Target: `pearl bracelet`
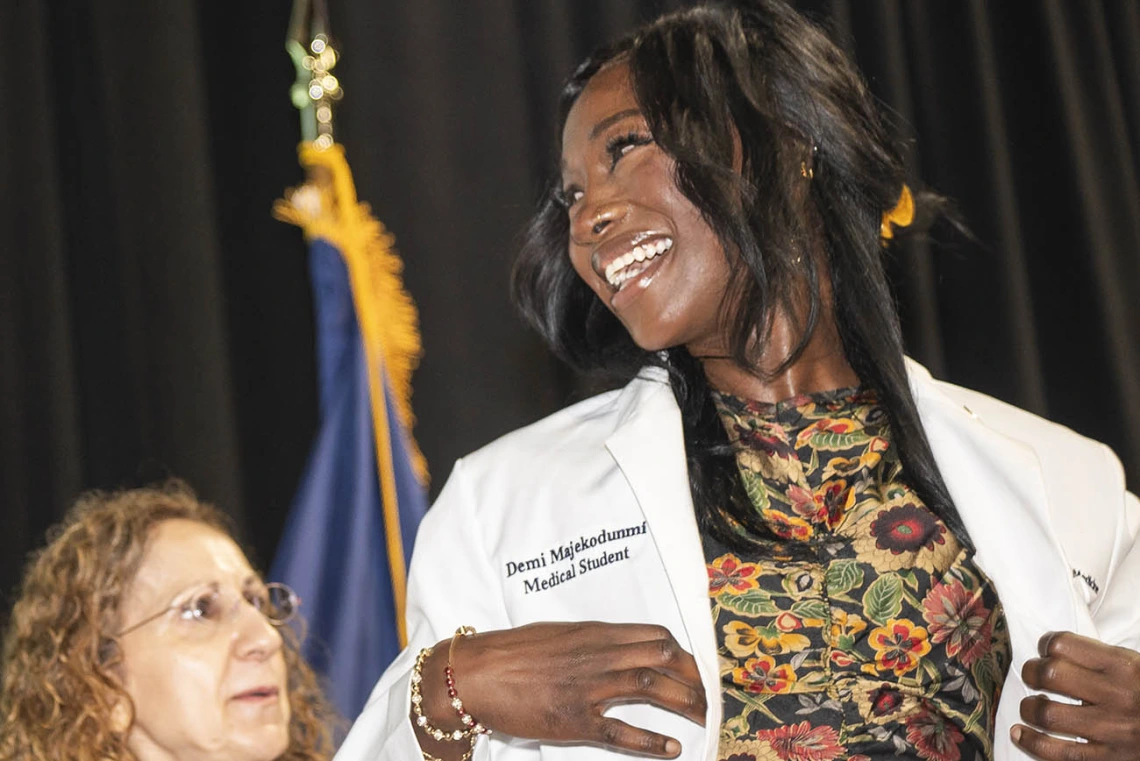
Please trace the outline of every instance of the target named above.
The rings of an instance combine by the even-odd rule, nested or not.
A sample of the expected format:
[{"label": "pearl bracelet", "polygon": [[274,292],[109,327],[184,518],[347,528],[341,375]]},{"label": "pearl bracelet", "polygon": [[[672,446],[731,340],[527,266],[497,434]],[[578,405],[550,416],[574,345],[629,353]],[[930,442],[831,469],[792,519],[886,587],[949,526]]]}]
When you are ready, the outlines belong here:
[{"label": "pearl bracelet", "polygon": [[[468,761],[473,750],[477,737],[482,734],[490,734],[490,730],[485,727],[466,711],[456,689],[454,672],[451,662],[456,640],[461,637],[471,636],[476,632],[472,627],[462,626],[456,630],[450,643],[445,671],[446,684],[451,705],[465,728],[448,731],[433,726],[422,710],[423,697],[421,692],[422,670],[426,658],[432,654],[433,648],[429,647],[423,648],[418,654],[411,673],[411,702],[416,725],[436,741],[458,742],[467,739],[471,747],[458,761]],[[440,761],[424,752],[425,761]]]},{"label": "pearl bracelet", "polygon": [[[473,754],[475,744],[473,739],[469,747],[465,752],[457,761],[469,761],[469,760]],[[424,761],[444,761],[444,760],[436,757],[421,749],[422,756]]]},{"label": "pearl bracelet", "polygon": [[423,700],[420,687],[422,680],[422,669],[424,661],[432,652],[432,647],[427,647],[420,650],[411,674],[411,703],[416,725],[437,741],[451,741],[455,742],[475,737],[475,733],[468,729],[457,729],[453,731],[445,731],[431,725],[421,706]]}]

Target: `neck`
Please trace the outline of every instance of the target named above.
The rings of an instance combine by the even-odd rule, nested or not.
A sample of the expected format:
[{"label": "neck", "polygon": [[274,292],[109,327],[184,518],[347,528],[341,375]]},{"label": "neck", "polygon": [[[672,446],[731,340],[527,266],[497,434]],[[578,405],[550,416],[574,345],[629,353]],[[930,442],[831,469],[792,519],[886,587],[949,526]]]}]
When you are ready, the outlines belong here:
[{"label": "neck", "polygon": [[774,317],[772,329],[762,355],[752,367],[743,367],[727,356],[727,352],[693,352],[701,361],[710,385],[718,390],[741,398],[773,403],[801,395],[852,387],[859,384],[859,378],[846,358],[831,309],[825,309],[808,343],[798,359],[782,371],[776,371],[789,355],[799,339],[798,331],[784,313]]}]

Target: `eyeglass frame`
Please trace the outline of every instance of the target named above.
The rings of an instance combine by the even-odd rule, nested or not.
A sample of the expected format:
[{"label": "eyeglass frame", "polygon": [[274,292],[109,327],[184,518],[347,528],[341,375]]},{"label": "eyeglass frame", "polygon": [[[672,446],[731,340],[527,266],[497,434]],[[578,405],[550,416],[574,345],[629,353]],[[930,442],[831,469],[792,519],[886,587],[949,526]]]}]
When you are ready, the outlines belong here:
[{"label": "eyeglass frame", "polygon": [[[282,582],[268,582],[263,585],[265,590],[276,589],[283,590],[286,594],[286,599],[291,603],[291,610],[285,618],[278,620],[272,618],[242,595],[238,602],[244,601],[260,613],[269,623],[275,627],[283,626],[293,619],[296,615],[302,600],[290,586]],[[160,618],[168,613],[181,607],[185,603],[173,603],[165,608],[114,634],[114,638],[118,639]]]}]

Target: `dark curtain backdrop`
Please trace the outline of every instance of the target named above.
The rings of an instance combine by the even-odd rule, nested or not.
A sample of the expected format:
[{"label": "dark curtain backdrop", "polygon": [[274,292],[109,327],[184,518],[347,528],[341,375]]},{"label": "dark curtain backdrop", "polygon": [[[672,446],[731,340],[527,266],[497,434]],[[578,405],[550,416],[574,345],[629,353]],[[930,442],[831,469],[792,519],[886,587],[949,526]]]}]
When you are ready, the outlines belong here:
[{"label": "dark curtain backdrop", "polygon": [[[12,590],[26,556],[81,489],[142,483],[171,472],[182,476],[233,514],[262,565],[268,564],[316,425],[312,308],[300,234],[269,218],[271,201],[302,176],[294,161],[298,122],[286,95],[294,73],[282,47],[290,8],[286,0],[236,2],[19,0],[0,4],[0,435],[0,591]],[[978,243],[950,237],[946,245],[912,245],[893,254],[891,266],[911,352],[937,374],[1039,412],[1113,445],[1136,487],[1140,476],[1140,166],[1140,5],[1131,0],[942,1],[834,0],[800,5],[831,25],[914,140],[913,175],[955,198]],[[579,385],[520,323],[507,300],[509,262],[551,157],[552,119],[559,82],[592,46],[677,3],[642,0],[388,0],[330,0],[331,22],[345,53],[338,72],[347,93],[338,123],[361,193],[395,234],[406,263],[406,283],[419,305],[427,354],[414,382],[419,437],[439,488],[456,457],[581,395]]]}]

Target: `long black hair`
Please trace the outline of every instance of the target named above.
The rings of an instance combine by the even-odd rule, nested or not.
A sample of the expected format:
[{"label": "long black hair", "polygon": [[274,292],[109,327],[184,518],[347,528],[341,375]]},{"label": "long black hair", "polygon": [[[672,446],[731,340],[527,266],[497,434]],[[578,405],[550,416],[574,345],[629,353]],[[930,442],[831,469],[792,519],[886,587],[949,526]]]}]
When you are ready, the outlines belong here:
[{"label": "long black hair", "polygon": [[[730,333],[730,357],[742,367],[756,367],[775,309],[800,318],[800,339],[777,372],[793,364],[808,343],[822,310],[821,268],[829,279],[834,316],[847,359],[863,384],[876,391],[890,422],[892,442],[910,485],[966,546],[972,545],[944,483],[923,430],[907,378],[902,336],[883,262],[880,227],[882,213],[896,204],[905,180],[901,151],[859,72],[826,33],[780,0],[744,0],[732,3],[712,3],[670,14],[597,52],[578,67],[562,91],[559,126],[591,78],[607,64],[627,62],[636,96],[655,142],[675,160],[675,182],[719,237],[733,270],[724,318]],[[665,366],[682,415],[692,495],[700,523],[732,547],[743,543],[733,523],[761,536],[771,536],[745,494],[701,364],[680,347],[656,354],[639,349],[619,322],[572,270],[568,255],[569,218],[557,194],[560,179],[555,177],[529,226],[513,273],[513,295],[524,316],[574,369],[628,380],[647,364]],[[939,196],[919,194],[916,203],[938,207]],[[734,129],[739,138],[741,169],[734,169]]]}]

